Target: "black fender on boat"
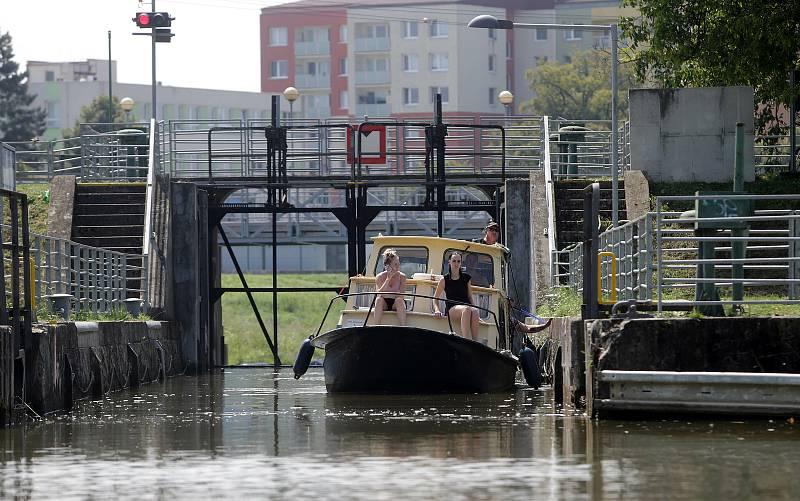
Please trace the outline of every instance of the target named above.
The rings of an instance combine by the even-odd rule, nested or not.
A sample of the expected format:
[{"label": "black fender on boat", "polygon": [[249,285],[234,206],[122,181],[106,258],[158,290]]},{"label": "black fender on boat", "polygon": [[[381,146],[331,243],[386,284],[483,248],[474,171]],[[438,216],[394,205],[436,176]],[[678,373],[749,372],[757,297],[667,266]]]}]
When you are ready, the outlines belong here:
[{"label": "black fender on boat", "polygon": [[294,378],[298,379],[306,373],[308,369],[316,347],[312,346],[311,339],[306,339],[301,345],[293,366]]},{"label": "black fender on boat", "polygon": [[536,389],[540,388],[542,381],[542,377],[537,355],[536,351],[527,346],[521,350],[518,358],[525,379],[528,385]]}]

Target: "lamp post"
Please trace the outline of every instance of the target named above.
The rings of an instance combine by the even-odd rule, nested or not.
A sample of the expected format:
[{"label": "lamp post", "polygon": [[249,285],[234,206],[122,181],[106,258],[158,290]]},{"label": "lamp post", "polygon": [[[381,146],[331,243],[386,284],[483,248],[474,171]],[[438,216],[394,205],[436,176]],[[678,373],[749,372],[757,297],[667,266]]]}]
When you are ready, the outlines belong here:
[{"label": "lamp post", "polygon": [[129,97],[125,97],[120,100],[120,104],[121,108],[125,111],[125,118],[126,122],[130,122],[130,113],[134,106],[136,101]]},{"label": "lamp post", "polygon": [[289,103],[289,107],[290,109],[289,116],[291,120],[293,117],[293,104],[295,100],[297,100],[300,95],[299,90],[292,86],[290,86],[283,91],[283,95]]},{"label": "lamp post", "polygon": [[619,206],[618,189],[618,152],[617,101],[617,87],[618,61],[617,52],[618,28],[616,24],[604,25],[556,24],[547,24],[519,23],[508,20],[502,20],[490,15],[478,15],[468,23],[468,27],[475,28],[511,30],[515,28],[569,30],[578,29],[584,31],[598,31],[611,34],[611,106],[612,110],[611,129],[612,197],[612,227],[618,226],[618,210]]},{"label": "lamp post", "polygon": [[511,116],[512,108],[511,110],[511,105],[513,102],[514,96],[511,92],[507,90],[502,90],[498,95],[499,100],[505,107],[506,112],[506,116]]}]

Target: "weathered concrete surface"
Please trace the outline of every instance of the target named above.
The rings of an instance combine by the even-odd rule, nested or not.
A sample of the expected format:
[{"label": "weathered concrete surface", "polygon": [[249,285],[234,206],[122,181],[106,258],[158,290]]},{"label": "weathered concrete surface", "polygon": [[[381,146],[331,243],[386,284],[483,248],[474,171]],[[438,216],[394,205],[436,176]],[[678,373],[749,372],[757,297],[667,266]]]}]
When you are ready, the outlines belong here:
[{"label": "weathered concrete surface", "polygon": [[603,320],[594,321],[586,328],[585,349],[589,354],[586,386],[591,394],[587,396],[591,413],[591,399],[608,398],[608,385],[595,381],[594,373],[605,370],[682,371],[714,372],[800,373],[800,318],[775,317],[743,318]]},{"label": "weathered concrete surface", "polygon": [[745,138],[744,155],[744,181],[752,181],[754,177],[754,148],[753,89],[749,87],[714,87],[709,88],[659,89],[634,89],[630,90],[631,165],[633,169],[645,171],[649,179],[656,182],[724,182],[732,180],[734,160],[736,122],[743,122]]},{"label": "weathered concrete surface", "polygon": [[185,368],[181,351],[180,333],[172,323],[152,322],[83,322],[37,326],[32,337],[32,348],[26,354],[26,400],[33,410],[40,414],[69,409],[73,400],[102,394],[154,381],[164,377],[180,374]]},{"label": "weathered concrete surface", "polygon": [[12,421],[13,412],[14,386],[14,342],[12,329],[8,326],[0,326],[0,427]]},{"label": "weathered concrete surface", "polygon": [[504,237],[506,245],[511,251],[513,258],[513,274],[514,278],[516,299],[519,306],[529,310],[532,308],[531,299],[532,284],[531,259],[530,184],[528,179],[511,179],[505,182],[505,197],[506,215]]},{"label": "weathered concrete surface", "polygon": [[544,301],[545,295],[549,293],[552,284],[550,270],[551,258],[548,246],[548,212],[546,192],[547,188],[544,173],[540,171],[533,171],[530,178],[530,240],[532,271],[532,282],[531,290],[532,294],[531,305],[534,309]]},{"label": "weathered concrete surface", "polygon": [[583,323],[579,317],[555,317],[547,334],[547,338],[540,351],[540,363],[546,378],[552,383],[555,401],[571,407],[579,408],[584,406],[585,400],[585,382],[584,369],[585,365],[584,332]]},{"label": "weathered concrete surface", "polygon": [[47,234],[53,237],[67,240],[71,240],[73,212],[76,186],[76,176],[68,175],[60,175],[55,177],[51,180],[50,187],[50,200],[47,218]]},{"label": "weathered concrete surface", "polygon": [[637,170],[630,170],[624,172],[625,206],[626,214],[628,220],[633,220],[641,217],[647,214],[650,210],[650,197],[648,181],[642,172]]},{"label": "weathered concrete surface", "polygon": [[172,284],[171,237],[172,233],[170,228],[171,220],[171,194],[169,177],[164,175],[157,175],[153,187],[152,206],[152,223],[150,239],[150,250],[148,264],[149,281],[147,295],[149,307],[148,315],[155,319],[168,319],[173,318],[174,310]]}]

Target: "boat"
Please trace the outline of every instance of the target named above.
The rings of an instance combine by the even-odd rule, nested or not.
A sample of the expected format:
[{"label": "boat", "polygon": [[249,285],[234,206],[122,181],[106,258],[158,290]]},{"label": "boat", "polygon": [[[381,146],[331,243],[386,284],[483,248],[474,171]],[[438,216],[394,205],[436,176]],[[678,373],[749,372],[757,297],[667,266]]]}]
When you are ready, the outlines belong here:
[{"label": "boat", "polygon": [[[510,309],[507,292],[510,253],[506,247],[438,237],[379,235],[373,239],[373,251],[367,262],[365,274],[349,278],[349,292],[336,297],[346,302],[334,329],[321,333],[323,320],[317,333],[305,341],[295,365],[295,375],[304,372],[302,358],[310,361],[314,348],[326,351],[323,365],[326,388],[329,392],[426,394],[437,393],[484,393],[505,391],[514,387],[520,360],[510,351]],[[462,252],[462,263],[472,264],[462,271],[472,275],[472,297],[479,314],[477,341],[462,337],[459,322],[452,322],[448,316],[434,316],[434,294],[443,273],[447,273],[449,255],[455,251]],[[393,249],[400,258],[400,269],[407,278],[404,298],[407,314],[407,325],[399,326],[396,311],[384,311],[380,325],[374,324],[374,313],[376,276],[383,268],[381,257],[386,249]],[[440,300],[440,310],[445,311],[444,301]]]}]

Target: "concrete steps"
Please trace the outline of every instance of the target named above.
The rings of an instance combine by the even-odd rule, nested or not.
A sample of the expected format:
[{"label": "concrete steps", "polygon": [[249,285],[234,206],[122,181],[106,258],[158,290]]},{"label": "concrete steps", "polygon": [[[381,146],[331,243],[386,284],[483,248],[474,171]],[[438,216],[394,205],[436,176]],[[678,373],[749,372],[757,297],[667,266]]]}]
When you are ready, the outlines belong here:
[{"label": "concrete steps", "polygon": [[[583,208],[584,188],[595,181],[580,180],[564,180],[555,182],[555,201],[557,244],[557,249],[562,249],[583,239]],[[611,180],[607,181],[599,181],[601,198],[600,205],[600,216],[603,223],[603,228],[607,227],[612,218],[612,199]],[[619,218],[621,222],[627,220],[627,214],[625,204],[625,197],[624,182],[619,180]]]},{"label": "concrete steps", "polygon": [[[82,244],[128,254],[141,255],[142,251],[145,211],[146,185],[137,183],[103,184],[82,184],[78,183],[75,190],[72,224],[72,240]],[[127,284],[130,289],[139,289],[140,270],[133,270],[128,275],[135,278]],[[141,267],[141,258],[128,260],[128,266]]]}]

